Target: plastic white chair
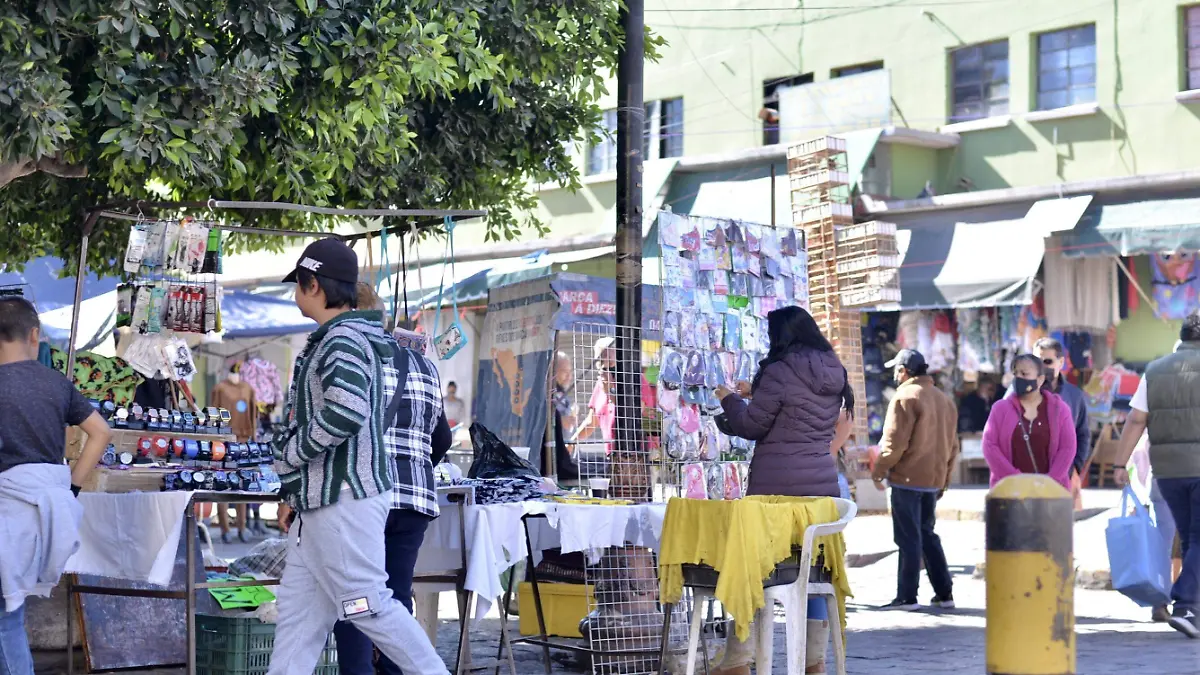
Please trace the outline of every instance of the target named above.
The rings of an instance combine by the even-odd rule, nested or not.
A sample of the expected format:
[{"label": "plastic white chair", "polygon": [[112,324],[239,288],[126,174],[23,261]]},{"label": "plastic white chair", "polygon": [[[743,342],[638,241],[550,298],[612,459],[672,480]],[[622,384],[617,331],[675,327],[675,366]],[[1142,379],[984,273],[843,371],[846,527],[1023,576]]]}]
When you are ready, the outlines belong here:
[{"label": "plastic white chair", "polygon": [[[756,613],[758,643],[756,653],[756,674],[770,675],[773,667],[774,605],[779,602],[785,609],[785,628],[787,647],[787,675],[803,675],[806,657],[807,603],[810,596],[824,597],[829,617],[831,641],[834,647],[835,672],[839,675],[846,675],[846,657],[835,590],[832,583],[810,582],[815,537],[841,533],[857,513],[857,505],[852,501],[833,497],[838,510],[839,519],[833,522],[808,526],[805,532],[798,563],[800,574],[794,583],[764,589],[765,603]],[[693,588],[693,602],[686,667],[686,675],[695,675],[695,664],[702,624],[704,601],[713,597],[714,589]]]}]

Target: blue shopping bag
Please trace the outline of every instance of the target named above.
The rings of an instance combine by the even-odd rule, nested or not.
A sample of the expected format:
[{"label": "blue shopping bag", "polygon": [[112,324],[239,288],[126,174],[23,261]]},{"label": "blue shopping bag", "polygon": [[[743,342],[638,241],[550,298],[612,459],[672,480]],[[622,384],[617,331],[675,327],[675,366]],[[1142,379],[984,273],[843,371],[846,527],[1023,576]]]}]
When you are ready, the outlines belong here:
[{"label": "blue shopping bag", "polygon": [[[1126,486],[1122,495],[1120,514],[1110,520],[1106,529],[1106,538],[1113,588],[1143,607],[1152,607],[1168,604],[1171,587],[1169,553],[1165,550],[1147,507],[1139,502],[1130,487]],[[1133,512],[1129,512],[1127,502],[1133,502]]]}]

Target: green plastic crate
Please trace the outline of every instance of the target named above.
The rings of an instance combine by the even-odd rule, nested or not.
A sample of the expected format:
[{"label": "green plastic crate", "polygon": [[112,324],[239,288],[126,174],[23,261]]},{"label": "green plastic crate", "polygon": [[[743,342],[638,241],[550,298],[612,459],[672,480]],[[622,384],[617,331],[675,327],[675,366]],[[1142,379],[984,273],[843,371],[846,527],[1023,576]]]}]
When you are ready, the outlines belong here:
[{"label": "green plastic crate", "polygon": [[[275,637],[275,625],[261,622],[255,617],[235,617],[197,614],[196,619],[196,651],[195,658],[197,675],[265,675],[268,670]],[[314,675],[339,675],[334,635],[330,634],[318,665],[314,671]]]}]

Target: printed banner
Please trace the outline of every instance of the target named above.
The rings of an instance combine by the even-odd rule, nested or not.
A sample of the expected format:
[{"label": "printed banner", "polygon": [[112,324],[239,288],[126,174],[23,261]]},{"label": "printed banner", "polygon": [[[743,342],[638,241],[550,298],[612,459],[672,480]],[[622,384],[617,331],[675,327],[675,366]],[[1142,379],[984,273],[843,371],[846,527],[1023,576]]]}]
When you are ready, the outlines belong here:
[{"label": "printed banner", "polygon": [[[560,308],[554,319],[555,330],[570,331],[578,324],[614,325],[616,312],[616,280],[573,274],[558,274],[551,284],[560,304]],[[657,286],[642,286],[642,319],[643,341],[661,342],[662,328],[661,288]]]},{"label": "printed banner", "polygon": [[530,463],[541,468],[541,449],[547,426],[548,402],[548,375],[553,352],[553,320],[559,304],[551,288],[549,278],[510,285],[490,290],[488,309],[481,337],[474,419],[512,447],[530,447]]}]

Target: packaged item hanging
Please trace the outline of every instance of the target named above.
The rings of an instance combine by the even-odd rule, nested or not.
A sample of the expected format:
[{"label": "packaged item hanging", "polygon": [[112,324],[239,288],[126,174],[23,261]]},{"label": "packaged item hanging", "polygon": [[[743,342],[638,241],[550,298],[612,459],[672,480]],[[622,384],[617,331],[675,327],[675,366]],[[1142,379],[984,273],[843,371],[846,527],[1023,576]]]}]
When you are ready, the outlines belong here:
[{"label": "packaged item hanging", "polygon": [[162,350],[165,360],[169,367],[168,376],[174,381],[189,380],[195,374],[196,370],[190,349],[186,343],[181,338],[172,338],[163,343]]},{"label": "packaged item hanging", "polygon": [[214,228],[210,228],[201,273],[206,273],[217,274],[221,273],[221,263],[220,259],[221,247],[221,230]]},{"label": "packaged item hanging", "polygon": [[705,478],[707,495],[710,500],[723,500],[725,493],[725,480],[724,471],[722,465],[712,461],[705,466]]},{"label": "packaged item hanging", "polygon": [[142,266],[152,269],[162,268],[164,259],[164,239],[166,231],[166,225],[162,220],[147,224],[147,236]]},{"label": "packaged item hanging", "polygon": [[209,231],[208,227],[192,219],[186,219],[182,222],[178,244],[175,250],[175,259],[172,267],[187,274],[199,274],[203,268],[208,243]]},{"label": "packaged item hanging", "polygon": [[118,286],[117,291],[117,312],[115,322],[117,328],[132,326],[134,286],[128,284],[123,284]]},{"label": "packaged item hanging", "polygon": [[721,465],[723,470],[724,478],[724,499],[729,500],[740,499],[743,495],[742,483],[737,464],[733,462],[728,462]]},{"label": "packaged item hanging", "polygon": [[147,225],[137,222],[130,230],[123,268],[127,274],[137,274],[141,268],[145,254],[148,235]]},{"label": "packaged item hanging", "polygon": [[[451,294],[454,321],[444,333],[438,333],[438,327],[442,313],[441,301],[442,293],[441,287],[439,291],[439,299],[436,311],[434,326],[434,345],[440,360],[449,360],[468,343],[467,336],[460,322],[457,301],[457,285],[453,284]],[[455,275],[454,258],[454,223],[451,217],[446,217],[444,221],[447,232],[447,249],[450,262],[451,275]],[[442,288],[444,288],[445,265],[443,266]]]},{"label": "packaged item hanging", "polygon": [[150,301],[151,288],[144,286],[135,287],[135,296],[133,302],[132,326],[141,334],[145,334],[149,332]]},{"label": "packaged item hanging", "polygon": [[219,304],[218,295],[214,284],[212,287],[206,287],[202,288],[204,295],[204,308],[203,319],[200,332],[205,333],[216,331],[217,325],[217,317]]},{"label": "packaged item hanging", "polygon": [[163,326],[162,322],[166,307],[166,295],[163,288],[156,286],[148,290],[150,298],[147,313],[147,333],[158,333],[162,332]]},{"label": "packaged item hanging", "polygon": [[701,464],[687,464],[683,466],[683,479],[684,497],[690,499],[708,499],[708,493],[704,468]]}]

